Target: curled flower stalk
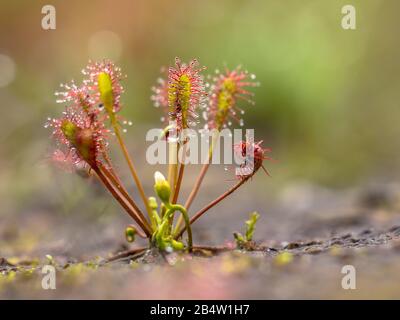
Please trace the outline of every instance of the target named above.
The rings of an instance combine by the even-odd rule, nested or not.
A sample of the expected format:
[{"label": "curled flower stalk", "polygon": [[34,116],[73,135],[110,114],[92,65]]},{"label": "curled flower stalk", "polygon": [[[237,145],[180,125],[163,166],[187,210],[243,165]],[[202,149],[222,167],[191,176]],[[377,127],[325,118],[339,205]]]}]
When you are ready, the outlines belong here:
[{"label": "curled flower stalk", "polygon": [[183,244],[174,239],[172,234],[170,226],[172,222],[174,213],[177,211],[181,213],[186,225],[186,229],[188,233],[188,245],[189,253],[192,249],[192,233],[191,229],[188,215],[186,209],[182,205],[174,204],[170,202],[171,194],[171,189],[169,183],[160,172],[155,172],[155,183],[154,188],[157,195],[165,207],[166,209],[165,213],[161,220],[160,220],[156,230],[153,236],[153,239],[159,248],[164,249],[168,247],[172,247],[173,249],[180,250],[184,249]]}]

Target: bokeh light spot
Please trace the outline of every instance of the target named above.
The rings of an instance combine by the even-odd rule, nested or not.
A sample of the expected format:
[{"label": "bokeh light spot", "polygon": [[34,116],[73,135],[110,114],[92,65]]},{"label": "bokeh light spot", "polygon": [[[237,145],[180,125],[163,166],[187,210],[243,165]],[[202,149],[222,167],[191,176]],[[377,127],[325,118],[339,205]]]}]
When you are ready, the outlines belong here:
[{"label": "bokeh light spot", "polygon": [[5,87],[9,85],[15,78],[15,62],[9,56],[2,54],[0,54],[0,87]]}]

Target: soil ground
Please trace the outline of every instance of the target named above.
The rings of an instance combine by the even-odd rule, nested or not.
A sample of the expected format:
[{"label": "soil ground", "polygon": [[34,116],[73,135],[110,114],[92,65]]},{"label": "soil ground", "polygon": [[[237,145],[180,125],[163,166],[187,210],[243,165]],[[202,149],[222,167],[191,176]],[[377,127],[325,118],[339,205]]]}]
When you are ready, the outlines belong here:
[{"label": "soil ground", "polygon": [[[371,298],[400,298],[400,185],[391,183],[336,191],[302,183],[289,186],[275,199],[270,201],[268,213],[259,220],[255,235],[257,246],[255,251],[198,249],[193,255],[148,253],[138,258],[129,257],[106,263],[108,257],[125,250],[140,247],[143,242],[128,247],[123,240],[122,231],[128,220],[119,215],[93,222],[93,217],[76,215],[69,217],[51,214],[51,210],[38,210],[34,215],[30,212],[22,212],[13,216],[2,216],[0,226],[1,243],[0,260],[0,299],[34,298],[146,299],[219,299],[342,298],[346,299]],[[195,244],[233,248],[232,231],[241,230],[248,211],[240,207],[228,208],[222,206],[194,226]],[[41,267],[49,262],[57,267],[56,290],[43,290],[41,286],[42,277]],[[344,276],[341,272],[344,265],[354,265],[356,272],[356,290],[344,290],[341,285]],[[247,199],[257,207],[257,201],[266,201],[253,193],[244,193],[241,199]],[[242,207],[248,207],[248,202],[244,201]],[[228,218],[231,213],[235,219]]]}]

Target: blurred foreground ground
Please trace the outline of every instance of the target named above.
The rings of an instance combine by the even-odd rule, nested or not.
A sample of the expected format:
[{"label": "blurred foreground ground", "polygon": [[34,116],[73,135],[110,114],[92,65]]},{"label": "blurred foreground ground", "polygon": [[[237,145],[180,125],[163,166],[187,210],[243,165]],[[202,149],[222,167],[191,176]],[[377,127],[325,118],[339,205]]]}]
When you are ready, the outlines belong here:
[{"label": "blurred foreground ground", "polygon": [[[121,233],[126,222],[123,215],[114,216],[111,222],[102,223],[83,216],[66,217],[50,215],[46,212],[2,219],[0,224],[1,256],[13,264],[22,266],[34,262],[40,265],[46,262],[45,254],[51,254],[60,267],[57,273],[57,290],[42,290],[40,268],[32,272],[20,271],[0,278],[0,297],[4,299],[30,298],[147,299],[201,299],[328,298],[400,298],[400,215],[400,184],[382,184],[342,191],[334,191],[306,184],[296,184],[287,188],[261,218],[257,227],[255,238],[269,249],[258,252],[229,252],[216,255],[191,257],[171,255],[167,257],[168,263],[162,258],[135,262],[121,261],[102,266],[96,265],[101,259],[125,248]],[[231,212],[214,210],[208,217],[197,224],[194,231],[196,243],[209,244],[221,244],[232,239],[229,235],[233,230],[240,230],[240,225],[246,217],[239,206]],[[343,265],[354,265],[357,273],[356,290],[343,290],[341,286]],[[14,222],[27,220],[30,229],[17,228]],[[3,259],[1,267],[4,273],[13,269]],[[286,261],[280,253],[286,251],[290,252],[294,259]],[[233,219],[227,224],[227,213]],[[240,198],[246,198],[245,191]],[[31,269],[26,266],[20,270]]]}]

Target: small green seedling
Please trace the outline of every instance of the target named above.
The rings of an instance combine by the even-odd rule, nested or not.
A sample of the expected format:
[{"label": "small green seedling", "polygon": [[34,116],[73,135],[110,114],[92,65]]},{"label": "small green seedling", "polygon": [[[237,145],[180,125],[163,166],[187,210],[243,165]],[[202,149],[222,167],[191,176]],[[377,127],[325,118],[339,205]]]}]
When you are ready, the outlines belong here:
[{"label": "small green seedling", "polygon": [[256,212],[252,212],[254,213],[251,213],[249,218],[250,219],[245,222],[246,226],[246,231],[244,237],[241,233],[235,232],[234,235],[235,240],[238,248],[243,249],[251,250],[255,245],[253,241],[253,237],[255,229],[255,227],[260,215]]}]

